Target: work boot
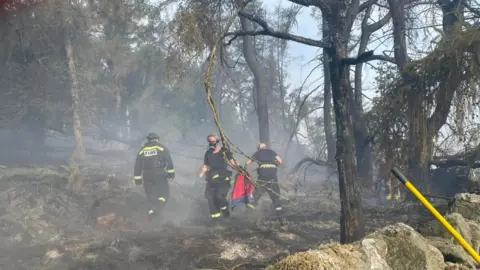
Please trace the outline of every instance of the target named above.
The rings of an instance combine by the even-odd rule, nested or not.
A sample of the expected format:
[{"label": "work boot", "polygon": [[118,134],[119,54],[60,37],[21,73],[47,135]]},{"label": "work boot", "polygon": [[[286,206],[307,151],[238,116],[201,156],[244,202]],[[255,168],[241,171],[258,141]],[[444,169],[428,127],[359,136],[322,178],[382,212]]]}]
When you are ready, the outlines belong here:
[{"label": "work boot", "polygon": [[151,209],[147,212],[147,218],[148,222],[150,222],[154,220],[157,215],[155,211]]},{"label": "work boot", "polygon": [[278,218],[278,219],[282,226],[285,225],[286,225],[286,220],[284,216],[285,216],[283,208],[280,206],[279,206],[275,208],[276,214]]},{"label": "work boot", "polygon": [[221,214],[220,216],[212,217],[212,218],[209,223],[209,228],[216,230],[218,229],[222,229],[223,227],[223,222]]},{"label": "work boot", "polygon": [[225,207],[221,209],[221,210],[223,217],[227,218],[230,217],[231,214],[228,208],[229,207]]}]

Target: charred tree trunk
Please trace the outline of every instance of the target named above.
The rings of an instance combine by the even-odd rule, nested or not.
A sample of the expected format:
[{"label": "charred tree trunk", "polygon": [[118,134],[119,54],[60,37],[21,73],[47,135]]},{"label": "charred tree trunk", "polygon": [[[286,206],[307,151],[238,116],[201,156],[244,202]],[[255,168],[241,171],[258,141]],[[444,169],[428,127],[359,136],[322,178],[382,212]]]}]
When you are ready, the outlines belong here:
[{"label": "charred tree trunk", "polygon": [[[394,48],[395,60],[402,77],[405,82],[413,81],[416,78],[413,78],[406,72],[405,67],[408,63],[408,59],[406,43],[405,22],[406,19],[405,14],[405,0],[399,0],[397,1],[387,0],[390,7],[390,12],[392,16],[393,28]],[[408,136],[410,142],[414,142],[421,138],[415,138],[417,135],[414,129],[417,128],[415,116],[418,114],[417,109],[418,105],[414,103],[419,100],[415,92],[416,89],[412,87],[407,95],[407,103],[409,115],[408,116],[408,125],[409,129]],[[422,173],[421,159],[420,154],[422,150],[415,146],[408,148],[409,156],[407,163],[410,175],[410,179],[413,181],[420,179],[424,173]],[[422,171],[426,171],[424,167]]]},{"label": "charred tree trunk", "polygon": [[[324,122],[324,128],[325,136],[327,147],[327,160],[329,163],[333,163],[335,156],[335,139],[333,133],[332,123],[333,123],[331,114],[332,110],[332,94],[329,62],[330,62],[327,50],[323,48],[323,56],[324,82],[324,104],[323,108]],[[331,34],[329,34],[328,24],[324,18],[322,27],[323,37],[327,37]]]},{"label": "charred tree trunk", "polygon": [[[256,111],[258,119],[259,135],[260,142],[270,145],[269,122],[268,104],[267,97],[268,97],[266,81],[265,76],[260,63],[258,61],[255,55],[255,51],[252,36],[245,35],[243,38],[243,51],[246,62],[252,72],[254,76],[256,100]],[[244,31],[251,31],[251,22],[246,18],[240,17],[243,32]]]},{"label": "charred tree trunk", "polygon": [[[104,55],[106,64],[111,74],[111,78],[114,82],[116,86],[114,90],[115,100],[115,107],[110,112],[110,121],[112,121],[112,131],[114,131],[116,136],[120,138],[124,138],[125,130],[124,126],[126,122],[125,114],[126,114],[123,88],[121,80],[116,72],[116,63],[114,60],[111,49],[106,49]],[[120,34],[121,26],[121,22],[118,15],[120,11],[120,2],[111,1],[105,6],[103,12],[105,15],[106,22],[103,26],[103,30],[105,38],[106,45],[111,48],[117,47],[114,40]]]},{"label": "charred tree trunk", "polygon": [[[373,188],[373,172],[372,168],[373,162],[373,157],[371,144],[368,140],[369,134],[365,120],[365,116],[363,108],[362,74],[363,63],[356,64],[355,73],[355,86],[354,117],[355,123],[354,127],[355,131],[355,144],[356,148],[357,170],[359,182],[363,184],[363,188],[368,189]],[[360,42],[359,55],[365,52],[367,43]]]},{"label": "charred tree trunk", "polygon": [[72,44],[72,39],[71,32],[67,24],[64,29],[64,43],[66,55],[67,64],[68,68],[68,73],[70,80],[70,89],[72,100],[73,124],[73,130],[75,138],[76,144],[75,149],[72,155],[72,161],[82,162],[85,158],[85,151],[83,134],[82,129],[82,124],[80,116],[80,93],[81,91],[76,74],[76,63],[73,45]]},{"label": "charred tree trunk", "polygon": [[349,74],[349,66],[342,63],[342,59],[348,58],[348,41],[344,36],[346,25],[345,20],[342,18],[340,9],[336,12],[332,10],[327,21],[331,31],[332,43],[332,48],[327,50],[330,61],[329,65],[336,124],[336,155],[341,205],[341,243],[350,243],[361,239],[365,234],[365,228],[361,195],[356,178],[356,161],[353,111],[352,113],[354,99],[353,90],[349,84],[348,76]]},{"label": "charred tree trunk", "polygon": [[[357,169],[358,177],[363,185],[364,189],[373,189],[373,154],[372,145],[369,139],[369,133],[366,122],[363,107],[363,90],[362,85],[363,65],[362,61],[355,66],[355,75],[354,79],[355,91],[355,104],[354,108],[355,130],[355,137],[357,160]],[[361,26],[362,35],[361,36],[357,55],[360,56],[366,52],[367,46],[371,36],[375,32],[385,25],[390,20],[391,16],[390,14],[385,15],[382,19],[372,24],[368,24],[369,17],[373,6],[369,6],[366,10]]]}]

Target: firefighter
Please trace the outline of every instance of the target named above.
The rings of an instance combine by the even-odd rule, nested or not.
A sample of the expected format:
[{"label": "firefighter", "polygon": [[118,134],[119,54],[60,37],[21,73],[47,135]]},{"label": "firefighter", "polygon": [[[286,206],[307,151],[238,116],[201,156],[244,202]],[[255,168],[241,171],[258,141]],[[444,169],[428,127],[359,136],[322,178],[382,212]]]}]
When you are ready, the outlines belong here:
[{"label": "firefighter", "polygon": [[149,133],[147,136],[147,141],[137,155],[134,168],[134,181],[136,185],[144,185],[145,192],[147,197],[149,207],[148,212],[148,220],[150,221],[161,214],[166,204],[169,197],[169,179],[173,179],[175,176],[174,168],[170,153],[166,147],[159,143],[159,136],[155,133]]},{"label": "firefighter", "polygon": [[224,148],[220,146],[218,138],[213,134],[207,136],[207,140],[209,144],[209,149],[205,152],[203,165],[200,174],[200,178],[206,176],[205,180],[207,181],[205,192],[205,196],[208,202],[210,212],[212,220],[217,220],[223,216],[225,217],[229,217],[230,213],[227,196],[231,186],[232,178],[231,180],[232,172],[228,168],[229,165],[236,166],[236,164],[231,153]]},{"label": "firefighter", "polygon": [[272,150],[267,148],[266,144],[262,143],[257,147],[257,152],[253,153],[252,159],[249,159],[246,164],[245,167],[254,162],[258,163],[259,167],[257,169],[258,176],[255,193],[255,202],[256,204],[265,192],[269,192],[268,193],[275,208],[276,214],[279,220],[284,225],[286,221],[284,215],[284,211],[281,204],[280,197],[280,189],[278,181],[277,172],[277,165],[283,165],[283,161],[276,152]]}]

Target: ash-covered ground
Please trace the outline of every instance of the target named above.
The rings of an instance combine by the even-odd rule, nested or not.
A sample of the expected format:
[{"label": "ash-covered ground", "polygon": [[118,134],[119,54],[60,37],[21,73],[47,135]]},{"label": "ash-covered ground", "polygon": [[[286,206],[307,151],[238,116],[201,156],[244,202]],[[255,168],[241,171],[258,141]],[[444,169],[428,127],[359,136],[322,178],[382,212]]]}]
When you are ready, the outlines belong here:
[{"label": "ash-covered ground", "polygon": [[[240,269],[261,269],[293,252],[303,251],[329,241],[336,241],[339,237],[339,202],[334,181],[316,180],[310,176],[295,192],[292,183],[283,183],[289,191],[283,193],[291,202],[285,205],[288,223],[285,227],[278,223],[270,207],[270,199],[265,194],[261,207],[252,213],[240,208],[235,209],[230,219],[220,226],[212,226],[209,222],[203,183],[180,178],[171,184],[171,199],[166,209],[164,221],[146,223],[144,191],[141,187],[131,188],[130,163],[106,166],[24,168],[0,168],[0,234],[1,240],[0,255],[0,269],[11,270],[30,269]],[[369,231],[397,221],[415,225],[422,219],[431,219],[430,215],[420,205],[401,205],[386,207],[366,205],[366,218]]]}]

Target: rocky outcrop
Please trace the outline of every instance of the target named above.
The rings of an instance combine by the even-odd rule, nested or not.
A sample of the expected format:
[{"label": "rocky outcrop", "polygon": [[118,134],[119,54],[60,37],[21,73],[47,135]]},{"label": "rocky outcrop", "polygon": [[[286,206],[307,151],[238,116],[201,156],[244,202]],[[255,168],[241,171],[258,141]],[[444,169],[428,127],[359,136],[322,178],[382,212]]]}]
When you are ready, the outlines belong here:
[{"label": "rocky outcrop", "polygon": [[407,225],[399,222],[398,224],[387,226],[367,236],[361,241],[348,245],[332,244],[321,246],[317,250],[304,252],[290,256],[274,265],[270,266],[269,270],[319,269],[340,270],[350,269],[367,270],[394,270],[398,269],[421,270],[429,270],[444,269],[445,265],[442,253],[428,242],[428,241],[412,228]]},{"label": "rocky outcrop", "polygon": [[[448,213],[445,218],[477,252],[480,250],[480,226],[479,222],[480,216],[480,195],[465,193],[455,195],[455,197],[449,207]],[[434,220],[433,221],[420,225],[418,231],[429,240],[430,243],[441,251],[444,256],[446,262],[462,265],[463,269],[476,269],[474,260],[458,243],[438,221]]]},{"label": "rocky outcrop", "polygon": [[[344,270],[348,269],[363,270],[395,270],[399,269],[414,270],[462,270],[477,269],[475,261],[457,242],[437,220],[433,220],[425,224],[420,225],[417,231],[405,224],[399,223],[385,227],[367,236],[363,240],[347,245],[334,244],[322,245],[317,249],[299,253],[289,256],[268,268],[269,270],[312,269]],[[480,195],[466,193],[464,194],[457,194],[450,204],[446,218],[451,224],[478,253],[480,249]]]},{"label": "rocky outcrop", "polygon": [[465,218],[480,223],[480,195],[476,194],[468,193],[460,193],[455,196],[450,205],[448,213],[457,213],[461,214]]}]

